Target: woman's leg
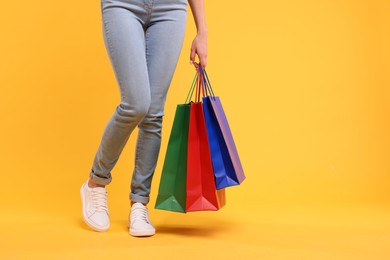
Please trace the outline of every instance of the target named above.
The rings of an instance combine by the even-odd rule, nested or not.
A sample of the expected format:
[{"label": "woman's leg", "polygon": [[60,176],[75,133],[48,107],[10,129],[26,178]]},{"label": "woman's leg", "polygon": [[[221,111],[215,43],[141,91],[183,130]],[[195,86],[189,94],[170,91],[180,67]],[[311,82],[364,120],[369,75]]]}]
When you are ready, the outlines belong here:
[{"label": "woman's leg", "polygon": [[146,204],[149,202],[149,198],[151,183],[155,169],[161,142],[161,138],[162,118],[164,114],[164,108],[167,92],[173,76],[181,50],[184,37],[186,22],[187,1],[183,0],[173,1],[163,1],[154,1],[153,5],[153,9],[150,20],[150,25],[147,29],[145,39],[147,64],[151,95],[151,103],[148,111],[140,123],[135,156],[135,166],[132,179],[130,197],[131,201]]},{"label": "woman's leg", "polygon": [[[115,75],[120,92],[120,103],[115,109],[104,130],[102,138],[94,159],[90,174],[90,178],[95,184],[106,185],[111,182],[111,171],[115,165],[131,133],[148,112],[151,101],[151,97],[145,49],[145,37],[142,19],[139,18],[144,14],[144,10],[125,1],[106,1],[102,0],[102,21],[104,41]],[[137,11],[132,12],[133,9]]]}]

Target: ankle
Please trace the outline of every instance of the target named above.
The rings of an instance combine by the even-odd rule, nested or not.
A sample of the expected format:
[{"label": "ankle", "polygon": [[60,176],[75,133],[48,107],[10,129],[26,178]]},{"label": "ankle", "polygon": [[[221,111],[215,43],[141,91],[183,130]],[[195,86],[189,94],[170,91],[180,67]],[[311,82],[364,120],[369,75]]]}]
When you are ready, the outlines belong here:
[{"label": "ankle", "polygon": [[98,184],[94,182],[90,179],[89,178],[88,185],[89,188],[102,187],[103,187],[104,189],[105,185]]}]

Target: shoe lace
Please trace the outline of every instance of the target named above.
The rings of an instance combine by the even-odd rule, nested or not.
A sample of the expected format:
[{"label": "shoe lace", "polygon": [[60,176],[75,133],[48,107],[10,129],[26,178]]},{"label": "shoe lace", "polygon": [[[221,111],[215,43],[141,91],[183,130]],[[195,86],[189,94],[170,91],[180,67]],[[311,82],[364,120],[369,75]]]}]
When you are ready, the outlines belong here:
[{"label": "shoe lace", "polygon": [[96,211],[104,211],[108,212],[107,205],[107,191],[103,189],[97,189],[95,188],[91,190],[91,197],[93,202],[92,205]]},{"label": "shoe lace", "polygon": [[146,207],[144,208],[138,207],[140,208],[137,208],[133,209],[131,216],[131,221],[133,222],[138,221],[142,221],[147,223],[150,224],[150,221],[148,215],[148,211]]}]

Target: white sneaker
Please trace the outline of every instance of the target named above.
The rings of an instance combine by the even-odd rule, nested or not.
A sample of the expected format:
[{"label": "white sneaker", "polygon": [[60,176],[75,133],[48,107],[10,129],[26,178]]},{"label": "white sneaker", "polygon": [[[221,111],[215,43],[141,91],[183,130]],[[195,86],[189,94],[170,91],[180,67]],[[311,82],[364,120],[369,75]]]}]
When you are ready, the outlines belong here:
[{"label": "white sneaker", "polygon": [[107,206],[107,190],[103,187],[99,187],[89,188],[87,180],[82,186],[80,191],[82,202],[83,218],[85,222],[88,226],[94,230],[99,231],[108,231],[110,224],[109,216],[109,212]]},{"label": "white sneaker", "polygon": [[155,234],[155,229],[149,218],[148,214],[148,210],[146,206],[145,206],[141,203],[138,202],[133,204],[131,208],[129,222],[129,231],[130,235],[135,236],[151,236]]}]

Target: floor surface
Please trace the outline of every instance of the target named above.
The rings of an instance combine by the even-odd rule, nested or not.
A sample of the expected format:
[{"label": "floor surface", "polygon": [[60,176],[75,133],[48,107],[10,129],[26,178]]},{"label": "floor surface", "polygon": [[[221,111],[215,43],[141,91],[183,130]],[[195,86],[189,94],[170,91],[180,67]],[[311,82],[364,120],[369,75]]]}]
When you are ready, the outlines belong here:
[{"label": "floor surface", "polygon": [[94,259],[159,259],[330,259],[390,259],[390,210],[378,207],[323,207],[315,208],[311,207],[265,206],[257,207],[255,211],[244,205],[241,209],[236,205],[229,205],[217,212],[197,212],[184,214],[167,212],[150,208],[150,214],[158,233],[150,238],[136,238],[129,235],[126,226],[126,209],[111,211],[111,227],[109,231],[102,233],[91,231],[83,222],[76,207],[68,206],[68,211],[57,209],[35,210],[29,207],[16,209],[8,208],[3,211],[0,226],[2,237],[0,255],[0,259],[85,259],[94,255]]}]

